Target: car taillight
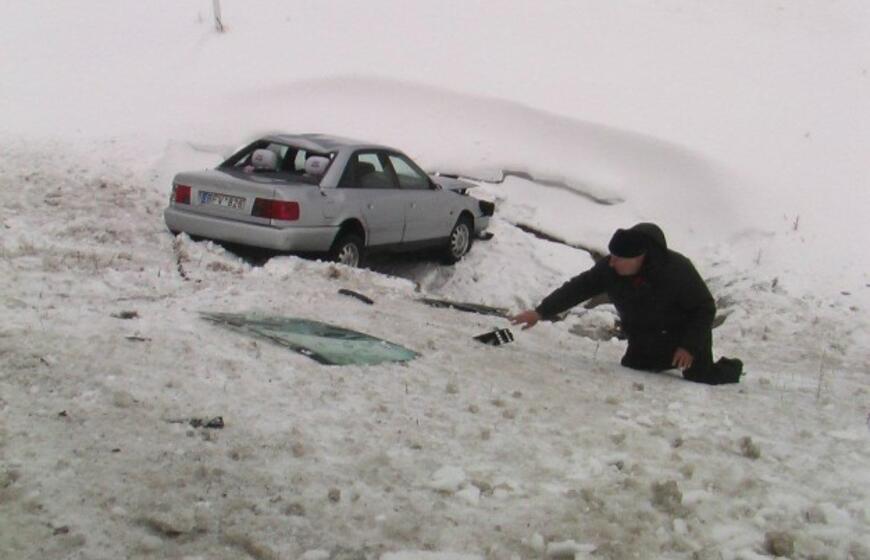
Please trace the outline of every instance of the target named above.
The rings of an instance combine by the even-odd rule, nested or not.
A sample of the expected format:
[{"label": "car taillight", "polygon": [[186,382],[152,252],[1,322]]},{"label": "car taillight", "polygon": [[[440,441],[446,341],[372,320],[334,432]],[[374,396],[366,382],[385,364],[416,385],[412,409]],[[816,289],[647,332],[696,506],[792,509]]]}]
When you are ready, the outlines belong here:
[{"label": "car taillight", "polygon": [[300,215],[300,207],[298,202],[256,198],[253,205],[252,216],[278,220],[291,221],[298,220]]},{"label": "car taillight", "polygon": [[191,187],[184,185],[173,185],[173,199],[175,203],[180,204],[190,204],[191,192]]}]

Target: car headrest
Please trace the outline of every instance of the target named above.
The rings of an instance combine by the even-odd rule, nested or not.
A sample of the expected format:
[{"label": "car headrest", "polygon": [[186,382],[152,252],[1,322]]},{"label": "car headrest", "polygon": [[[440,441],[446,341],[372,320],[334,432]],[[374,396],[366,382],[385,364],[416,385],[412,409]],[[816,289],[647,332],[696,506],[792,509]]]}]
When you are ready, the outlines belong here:
[{"label": "car headrest", "polygon": [[354,167],[356,178],[359,179],[368,174],[373,173],[377,170],[372,163],[366,162],[357,161]]},{"label": "car headrest", "polygon": [[273,171],[277,170],[278,162],[278,158],[274,151],[266,149],[258,149],[253,152],[251,162],[255,169]]},{"label": "car headrest", "polygon": [[306,159],[305,164],[305,173],[309,175],[318,176],[323,175],[329,163],[329,158],[322,156],[311,156]]}]

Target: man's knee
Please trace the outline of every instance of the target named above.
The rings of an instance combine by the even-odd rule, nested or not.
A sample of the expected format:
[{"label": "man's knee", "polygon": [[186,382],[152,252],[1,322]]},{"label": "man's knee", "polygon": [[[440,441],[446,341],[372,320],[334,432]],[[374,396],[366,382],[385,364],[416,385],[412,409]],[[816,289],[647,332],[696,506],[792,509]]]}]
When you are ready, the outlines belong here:
[{"label": "man's knee", "polygon": [[673,368],[673,357],[678,344],[674,334],[665,331],[644,333],[637,333],[633,336],[629,336],[626,352],[621,362],[623,366],[635,369],[659,372]]},{"label": "man's knee", "polygon": [[628,368],[638,370],[659,372],[668,369],[672,367],[668,360],[663,361],[661,357],[645,353],[633,352],[630,347],[621,360],[621,365]]},{"label": "man's knee", "polygon": [[637,359],[633,356],[627,352],[623,356],[620,362],[622,366],[633,369],[641,370],[646,368],[641,367]]}]

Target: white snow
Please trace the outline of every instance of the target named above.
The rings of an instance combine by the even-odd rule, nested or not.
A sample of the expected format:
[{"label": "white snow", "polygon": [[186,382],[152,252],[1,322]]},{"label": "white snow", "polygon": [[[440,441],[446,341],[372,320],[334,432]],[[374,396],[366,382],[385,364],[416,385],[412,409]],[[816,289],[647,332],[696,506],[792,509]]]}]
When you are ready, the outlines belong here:
[{"label": "white snow", "polygon": [[[0,409],[0,558],[194,558],[440,560],[563,558],[767,558],[770,532],[793,540],[795,558],[870,558],[870,330],[870,274],[862,257],[869,238],[870,6],[862,0],[704,3],[676,0],[625,2],[337,2],[222,1],[225,34],[214,31],[208,0],[131,2],[6,2],[0,5]],[[498,202],[491,241],[479,241],[456,267],[403,258],[366,272],[288,256],[255,266],[215,244],[170,236],[161,219],[174,172],[213,166],[238,145],[269,130],[334,133],[396,145],[432,171],[457,172],[480,183],[476,194]],[[471,338],[506,321],[422,305],[417,298],[432,295],[522,310],[592,263],[588,253],[525,234],[515,224],[529,225],[578,245],[602,251],[613,229],[640,221],[659,222],[672,247],[690,257],[707,280],[727,321],[714,331],[715,353],[743,359],[749,376],[738,386],[708,387],[619,367],[624,344],[607,335],[615,317],[612,307],[575,308],[565,321],[519,331],[513,344],[488,348]],[[203,310],[266,313],[323,320],[397,342],[422,354],[405,365],[326,367],[271,343],[226,331],[197,318]],[[192,428],[186,419],[224,417],[224,429]],[[373,307],[336,294],[340,287],[364,292],[377,302]]]}]

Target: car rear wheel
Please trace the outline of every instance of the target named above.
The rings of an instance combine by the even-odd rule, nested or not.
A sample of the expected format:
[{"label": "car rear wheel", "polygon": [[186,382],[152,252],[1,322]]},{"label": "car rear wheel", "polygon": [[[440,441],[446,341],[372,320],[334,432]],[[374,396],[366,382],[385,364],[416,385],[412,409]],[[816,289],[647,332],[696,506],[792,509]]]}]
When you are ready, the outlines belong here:
[{"label": "car rear wheel", "polygon": [[445,254],[445,259],[448,264],[452,264],[459,261],[470,250],[473,240],[473,227],[471,219],[467,216],[463,215],[459,219],[453,228],[450,234]]},{"label": "car rear wheel", "polygon": [[361,267],[363,263],[364,249],[364,242],[358,235],[350,233],[341,234],[335,242],[330,252],[330,259],[336,262],[352,267]]}]

